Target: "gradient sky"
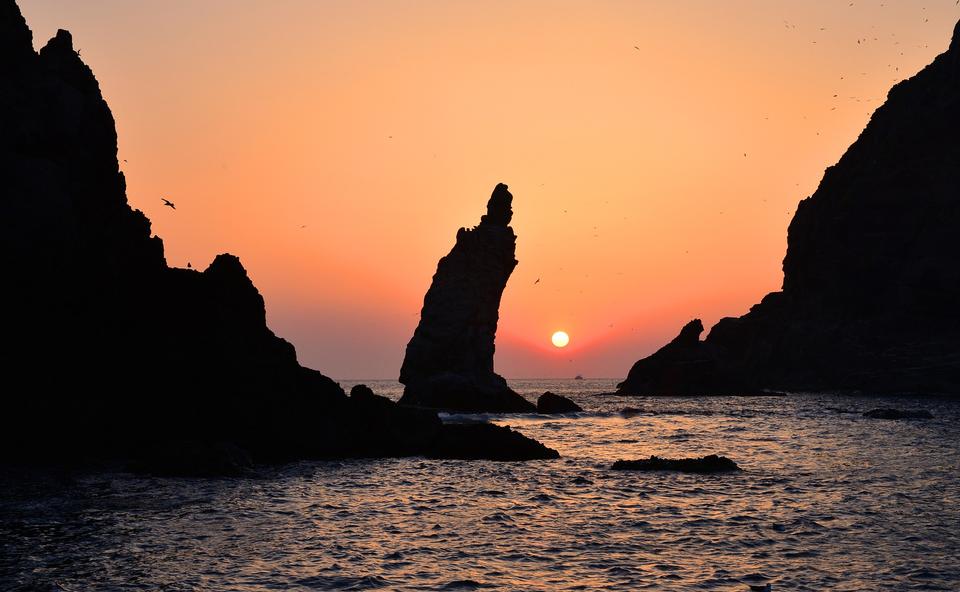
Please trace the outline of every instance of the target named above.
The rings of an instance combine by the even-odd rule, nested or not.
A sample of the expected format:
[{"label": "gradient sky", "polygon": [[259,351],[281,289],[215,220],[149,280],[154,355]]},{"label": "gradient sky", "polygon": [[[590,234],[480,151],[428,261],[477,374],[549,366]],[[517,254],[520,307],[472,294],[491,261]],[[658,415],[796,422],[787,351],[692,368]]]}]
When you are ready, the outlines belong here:
[{"label": "gradient sky", "polygon": [[[518,265],[503,295],[495,369],[506,377],[624,376],[632,363],[672,338],[689,319],[700,316],[708,327],[724,316],[737,316],[781,284],[787,225],[798,201],[814,191],[823,173],[857,136],[892,84],[915,73],[947,47],[960,10],[954,0],[640,1],[388,1],[334,2],[310,0],[18,0],[39,47],[60,28],[70,29],[85,61],[92,67],[116,119],[130,203],[150,216],[172,266],[205,267],[220,251],[238,254],[266,300],[269,325],[297,347],[300,362],[336,378],[395,378],[437,262],[452,247],[458,227],[476,225],[496,182],[507,182],[513,194]],[[561,328],[572,336],[565,351],[552,347],[549,335]],[[177,203],[176,212],[162,206],[160,195]]]}]

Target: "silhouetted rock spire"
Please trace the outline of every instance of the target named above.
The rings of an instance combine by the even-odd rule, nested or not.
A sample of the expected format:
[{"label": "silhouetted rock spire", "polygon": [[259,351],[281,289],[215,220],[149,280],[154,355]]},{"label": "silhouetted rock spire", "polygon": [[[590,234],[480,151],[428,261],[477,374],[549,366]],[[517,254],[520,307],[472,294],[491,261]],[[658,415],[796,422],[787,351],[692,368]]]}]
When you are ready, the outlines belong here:
[{"label": "silhouetted rock spire", "polygon": [[512,195],[508,190],[507,184],[499,183],[495,188],[487,204],[487,214],[481,217],[481,224],[485,224],[505,226],[509,225],[512,218]]},{"label": "silhouetted rock spire", "polygon": [[477,412],[533,411],[536,407],[511,390],[504,379],[495,373],[493,361],[500,300],[508,279],[516,265],[515,254],[516,237],[510,227],[512,196],[505,184],[497,184],[480,224],[472,229],[461,228],[457,234],[456,243],[450,253],[441,259],[425,298],[420,321],[408,345],[399,380],[406,386],[401,404]]},{"label": "silhouetted rock spire", "polygon": [[860,390],[866,392],[960,392],[960,313],[960,240],[960,136],[960,22],[949,49],[912,78],[896,84],[863,131],[835,166],[828,168],[815,194],[801,201],[789,226],[782,292],[771,293],[742,317],[721,319],[704,341],[678,348],[667,347],[634,365],[619,392],[640,394],[713,393],[740,390]]}]

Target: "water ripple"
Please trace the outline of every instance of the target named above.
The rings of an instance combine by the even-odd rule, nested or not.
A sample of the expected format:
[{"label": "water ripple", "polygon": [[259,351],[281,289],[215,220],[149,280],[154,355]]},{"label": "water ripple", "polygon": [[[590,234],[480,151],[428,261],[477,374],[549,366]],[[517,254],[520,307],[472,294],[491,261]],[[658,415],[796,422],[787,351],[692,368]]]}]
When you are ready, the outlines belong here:
[{"label": "water ripple", "polygon": [[[436,461],[421,458],[302,463],[267,469],[252,478],[206,480],[146,478],[123,474],[4,474],[0,487],[0,590],[240,590],[742,590],[772,582],[774,590],[960,590],[960,511],[953,494],[960,489],[960,403],[931,400],[888,401],[828,396],[692,398],[625,398],[579,394],[613,390],[611,381],[543,381],[514,384],[527,397],[546,390],[572,397],[588,411],[563,417],[490,416],[558,449],[565,458],[531,463]],[[746,470],[733,476],[610,472],[607,466],[619,458],[710,454],[725,454]],[[906,422],[865,419],[861,412],[880,406],[930,409],[935,419]],[[383,383],[374,388],[396,397],[397,389]],[[448,421],[470,421],[477,417],[449,416]]]}]

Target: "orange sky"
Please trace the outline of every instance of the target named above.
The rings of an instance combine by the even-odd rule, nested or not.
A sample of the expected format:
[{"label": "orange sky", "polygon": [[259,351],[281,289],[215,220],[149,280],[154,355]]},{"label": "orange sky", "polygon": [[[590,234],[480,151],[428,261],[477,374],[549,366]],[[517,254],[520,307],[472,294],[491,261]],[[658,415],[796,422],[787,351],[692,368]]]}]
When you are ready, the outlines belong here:
[{"label": "orange sky", "polygon": [[[457,228],[477,224],[494,184],[505,181],[514,195],[518,266],[503,296],[495,369],[507,377],[587,376],[622,377],[636,359],[659,347],[696,315],[709,327],[721,316],[738,315],[780,284],[787,225],[798,201],[807,196],[856,136],[893,83],[916,72],[946,48],[960,10],[954,0],[814,1],[521,1],[517,2],[246,0],[18,0],[40,47],[59,27],[71,30],[82,56],[95,72],[116,119],[130,202],[150,217],[171,265],[205,267],[220,251],[238,254],[264,296],[272,329],[296,345],[301,362],[336,378],[395,378],[438,259],[452,248]],[[550,335],[561,328],[572,336],[565,351],[550,346]],[[176,212],[162,206],[161,194],[178,204]]]}]

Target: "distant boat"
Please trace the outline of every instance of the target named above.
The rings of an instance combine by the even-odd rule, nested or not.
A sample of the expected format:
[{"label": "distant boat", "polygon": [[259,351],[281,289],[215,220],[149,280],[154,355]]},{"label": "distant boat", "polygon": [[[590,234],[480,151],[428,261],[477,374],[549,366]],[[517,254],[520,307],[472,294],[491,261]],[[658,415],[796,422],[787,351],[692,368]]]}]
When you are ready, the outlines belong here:
[{"label": "distant boat", "polygon": [[577,380],[584,380],[583,376],[578,374],[579,375],[576,375],[574,379]]}]

